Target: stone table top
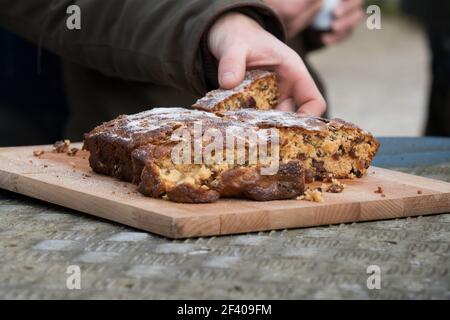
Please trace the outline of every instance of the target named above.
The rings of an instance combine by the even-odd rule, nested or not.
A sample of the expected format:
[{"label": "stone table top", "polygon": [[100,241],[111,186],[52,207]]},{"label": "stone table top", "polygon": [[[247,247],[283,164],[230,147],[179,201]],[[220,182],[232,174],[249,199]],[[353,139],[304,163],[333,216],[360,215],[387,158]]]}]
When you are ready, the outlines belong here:
[{"label": "stone table top", "polygon": [[[402,299],[435,298],[450,299],[450,214],[444,214],[421,217],[257,233],[183,240],[171,240],[6,191],[0,191],[0,299],[96,299],[100,298],[135,299],[300,299],[307,298],[352,299]],[[382,149],[374,164],[450,182],[450,139],[406,139],[382,139]],[[380,289],[368,289],[367,280],[374,273],[368,273],[368,266],[376,266],[380,272]],[[80,289],[73,288],[75,271],[80,271]]]}]

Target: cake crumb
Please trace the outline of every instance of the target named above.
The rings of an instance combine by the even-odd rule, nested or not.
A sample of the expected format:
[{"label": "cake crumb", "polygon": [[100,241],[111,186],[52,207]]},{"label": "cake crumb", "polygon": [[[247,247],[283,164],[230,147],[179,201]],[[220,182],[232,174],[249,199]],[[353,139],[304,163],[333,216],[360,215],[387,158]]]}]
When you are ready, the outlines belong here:
[{"label": "cake crumb", "polygon": [[321,188],[313,189],[309,189],[309,188],[305,190],[304,196],[296,197],[298,198],[296,199],[309,201],[314,202],[323,202],[324,200],[322,195]]},{"label": "cake crumb", "polygon": [[422,190],[417,190],[417,194],[422,194],[423,193]]},{"label": "cake crumb", "polygon": [[67,153],[69,152],[70,144],[70,140],[66,139],[64,140],[56,141],[53,146],[53,152],[60,153]]},{"label": "cake crumb", "polygon": [[385,194],[381,194],[381,198],[382,196],[383,198],[387,196]]},{"label": "cake crumb", "polygon": [[31,160],[27,161],[31,164],[33,164],[33,161]]},{"label": "cake crumb", "polygon": [[332,183],[333,181],[334,180],[335,180],[332,173],[327,173],[323,179],[323,182]]},{"label": "cake crumb", "polygon": [[357,176],[353,173],[349,173],[348,178],[352,180],[356,179]]},{"label": "cake crumb", "polygon": [[48,165],[44,164],[43,166],[44,168],[48,168]]},{"label": "cake crumb", "polygon": [[331,193],[342,193],[345,187],[345,185],[340,182],[340,181],[336,179],[332,179],[332,184],[328,186],[325,188],[326,192]]},{"label": "cake crumb", "polygon": [[72,156],[74,156],[78,153],[79,149],[77,148],[71,148],[70,151],[67,152],[67,155]]},{"label": "cake crumb", "polygon": [[76,167],[76,164],[73,162],[69,162],[69,165],[71,165],[73,169],[74,168]]},{"label": "cake crumb", "polygon": [[374,193],[383,194],[383,189],[380,185],[379,187],[378,185],[377,190],[374,191]]},{"label": "cake crumb", "polygon": [[45,152],[45,150],[40,149],[42,150],[37,150],[33,151],[33,156],[38,157],[42,156]]}]

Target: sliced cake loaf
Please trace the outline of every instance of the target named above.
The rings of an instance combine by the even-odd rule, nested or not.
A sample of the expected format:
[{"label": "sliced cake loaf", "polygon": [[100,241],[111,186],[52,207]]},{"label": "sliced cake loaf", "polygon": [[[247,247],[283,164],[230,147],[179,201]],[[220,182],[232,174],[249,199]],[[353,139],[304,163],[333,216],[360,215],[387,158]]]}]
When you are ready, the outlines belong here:
[{"label": "sliced cake loaf", "polygon": [[[228,111],[217,114],[180,108],[159,108],[129,116],[121,116],[96,128],[85,136],[85,147],[91,152],[90,163],[94,171],[136,183],[143,194],[153,197],[166,197],[170,200],[180,202],[212,202],[221,197],[243,197],[255,200],[291,199],[303,194],[305,181],[310,182],[315,179],[350,178],[361,177],[367,170],[378,148],[378,143],[370,134],[343,120],[329,120],[313,117],[307,117],[292,113],[273,110],[263,112],[251,109],[234,111]],[[191,151],[188,163],[178,163],[173,160],[174,151],[183,139],[189,141],[189,148],[195,140],[195,126],[201,122],[200,139],[204,142],[206,130],[214,129],[224,137],[232,127],[244,147],[246,157],[244,162],[238,162],[234,153],[232,162],[221,160],[213,162],[195,161],[195,154],[203,153],[209,142],[201,144],[200,152]],[[251,151],[250,137],[241,133],[246,132],[261,132],[274,128],[278,136],[278,143],[271,156],[276,157],[278,168],[274,174],[263,174],[261,169],[266,167],[266,163],[259,162],[253,163],[249,162]],[[237,144],[229,146],[223,144],[223,155],[229,147],[236,153]],[[274,147],[275,141],[270,141],[270,147]],[[183,135],[176,134],[183,131]]]}]

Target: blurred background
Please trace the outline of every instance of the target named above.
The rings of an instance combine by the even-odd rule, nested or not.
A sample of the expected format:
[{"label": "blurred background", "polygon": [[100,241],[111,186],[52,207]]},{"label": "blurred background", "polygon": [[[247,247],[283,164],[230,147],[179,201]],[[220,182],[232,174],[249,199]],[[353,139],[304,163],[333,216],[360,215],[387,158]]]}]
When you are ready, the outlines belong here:
[{"label": "blurred background", "polygon": [[350,39],[334,46],[312,53],[310,57],[313,65],[318,70],[327,89],[331,117],[339,117],[354,122],[378,136],[418,136],[423,134],[427,110],[429,86],[429,55],[426,36],[422,27],[416,20],[402,12],[400,1],[391,0],[379,1],[367,1],[367,5],[376,4],[382,8],[382,30],[369,30],[364,21]]}]

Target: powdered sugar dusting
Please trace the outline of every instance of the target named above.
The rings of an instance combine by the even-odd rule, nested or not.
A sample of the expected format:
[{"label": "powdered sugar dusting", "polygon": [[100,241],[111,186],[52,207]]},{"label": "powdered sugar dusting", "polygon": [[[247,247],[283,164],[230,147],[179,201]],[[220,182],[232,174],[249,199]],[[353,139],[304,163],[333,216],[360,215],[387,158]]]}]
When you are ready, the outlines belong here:
[{"label": "powdered sugar dusting", "polygon": [[287,128],[300,128],[311,131],[318,131],[326,129],[331,121],[317,117],[306,116],[294,113],[275,110],[269,110],[265,111],[250,109],[244,109],[230,112],[223,112],[224,116],[228,117],[236,121],[242,121],[251,125],[259,126],[263,126]]},{"label": "powdered sugar dusting", "polygon": [[245,109],[234,111],[229,111],[216,114],[204,111],[181,108],[156,108],[132,115],[124,115],[117,118],[98,127],[88,134],[90,136],[105,134],[109,137],[123,141],[128,142],[142,135],[148,135],[157,134],[162,131],[169,130],[183,126],[191,125],[197,121],[203,123],[206,129],[210,126],[225,129],[232,127],[241,128],[255,127],[264,128],[272,127],[279,128],[299,128],[313,132],[326,131],[343,125],[354,126],[350,123],[347,123],[341,120],[328,120],[317,117],[306,116],[294,113],[275,110],[270,110],[264,111],[252,109]]}]

